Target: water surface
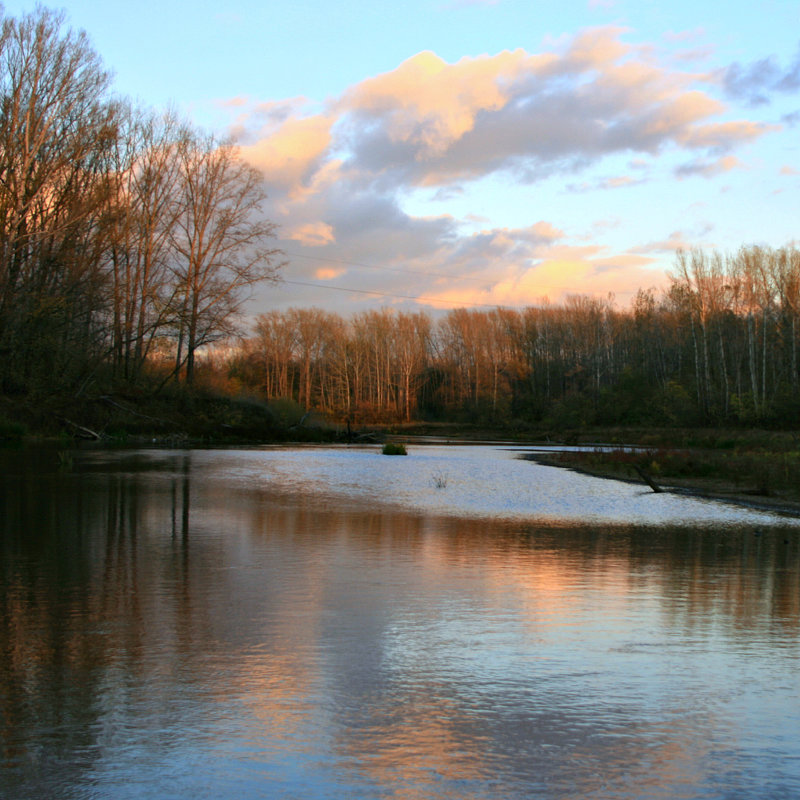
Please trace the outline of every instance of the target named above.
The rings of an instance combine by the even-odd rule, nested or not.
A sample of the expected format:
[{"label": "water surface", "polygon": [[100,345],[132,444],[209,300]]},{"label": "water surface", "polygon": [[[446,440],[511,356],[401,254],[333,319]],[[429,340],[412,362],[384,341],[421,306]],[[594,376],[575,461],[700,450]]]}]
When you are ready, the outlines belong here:
[{"label": "water surface", "polygon": [[327,448],[76,453],[71,471],[59,470],[55,453],[4,453],[0,498],[0,796],[11,798],[379,797],[460,798],[797,797],[800,791],[800,549],[795,521],[721,504],[649,493],[638,487],[538,466],[503,448],[415,448],[407,458],[383,458],[376,449]]}]

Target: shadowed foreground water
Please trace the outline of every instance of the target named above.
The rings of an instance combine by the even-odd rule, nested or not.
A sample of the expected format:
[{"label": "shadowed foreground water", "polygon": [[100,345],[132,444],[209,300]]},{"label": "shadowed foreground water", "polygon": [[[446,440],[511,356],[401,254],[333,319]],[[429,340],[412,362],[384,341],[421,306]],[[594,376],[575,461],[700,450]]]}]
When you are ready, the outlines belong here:
[{"label": "shadowed foreground water", "polygon": [[[557,495],[526,517],[518,503],[503,515],[491,476],[564,475],[579,476],[501,457],[495,450],[439,448],[398,460],[350,450],[77,453],[71,471],[59,470],[54,452],[3,454],[0,487],[0,796],[10,798],[389,798],[781,798],[800,797],[800,544],[796,524],[756,515],[725,507],[692,505],[703,525],[654,511],[657,524],[642,524],[642,492],[631,497],[636,522],[578,523],[571,511],[559,522]],[[538,494],[562,492],[566,509],[589,484],[542,483]],[[484,476],[485,503],[458,500],[477,491],[473,472]],[[435,488],[426,469],[447,470],[447,486]],[[389,505],[377,504],[375,475],[385,482]],[[421,474],[428,483],[413,502],[409,493]]]}]

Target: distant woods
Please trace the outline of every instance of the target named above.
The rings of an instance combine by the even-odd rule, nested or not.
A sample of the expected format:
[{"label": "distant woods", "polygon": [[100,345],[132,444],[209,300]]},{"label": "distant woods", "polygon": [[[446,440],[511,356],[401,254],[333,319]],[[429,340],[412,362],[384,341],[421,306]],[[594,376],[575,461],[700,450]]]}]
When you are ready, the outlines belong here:
[{"label": "distant woods", "polygon": [[62,15],[41,8],[20,18],[3,17],[0,38],[0,394],[35,398],[60,393],[78,397],[96,379],[136,382],[156,349],[172,358],[172,374],[192,383],[197,349],[235,331],[234,320],[248,286],[277,277],[277,252],[269,247],[274,228],[258,214],[263,196],[261,176],[239,159],[233,145],[200,133],[171,114],[145,111],[113,95],[110,77],[85,35],[67,28]]},{"label": "distant woods", "polygon": [[244,388],[270,398],[283,398],[354,422],[444,419],[477,423],[542,423],[562,428],[601,424],[697,425],[702,424],[768,424],[796,426],[800,410],[798,348],[800,333],[800,249],[771,249],[750,247],[731,254],[679,251],[669,287],[665,292],[639,291],[630,309],[620,311],[609,301],[574,295],[561,304],[521,309],[452,310],[437,321],[426,314],[384,310],[362,312],[347,318],[312,308],[261,314],[252,337],[223,364],[217,364],[235,390]]}]

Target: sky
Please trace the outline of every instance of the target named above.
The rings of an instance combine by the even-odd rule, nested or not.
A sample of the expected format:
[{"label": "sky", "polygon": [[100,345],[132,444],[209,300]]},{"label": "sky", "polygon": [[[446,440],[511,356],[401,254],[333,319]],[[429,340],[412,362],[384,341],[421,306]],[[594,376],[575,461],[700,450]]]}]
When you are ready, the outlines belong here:
[{"label": "sky", "polygon": [[[513,0],[411,0],[401,3],[237,0],[213,2],[75,0],[61,4],[72,27],[84,29],[115,78],[115,90],[153,108],[175,107],[200,127],[237,140],[244,158],[264,173],[268,196],[263,212],[277,224],[286,262],[281,285],[261,288],[248,306],[249,314],[311,305],[342,314],[386,305],[405,310],[537,305],[578,293],[608,299],[624,309],[639,289],[665,287],[679,247],[733,252],[743,245],[783,246],[800,241],[800,6],[799,0],[661,0],[563,0],[553,3]],[[5,2],[5,12],[14,16],[34,8],[31,2]]]}]

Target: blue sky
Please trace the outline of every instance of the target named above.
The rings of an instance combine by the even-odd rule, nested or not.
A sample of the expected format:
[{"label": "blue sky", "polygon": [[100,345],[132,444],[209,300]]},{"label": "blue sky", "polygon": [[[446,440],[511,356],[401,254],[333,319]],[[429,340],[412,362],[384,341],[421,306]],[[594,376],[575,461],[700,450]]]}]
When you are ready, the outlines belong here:
[{"label": "blue sky", "polygon": [[[778,247],[800,238],[800,4],[796,2],[670,2],[573,0],[549,4],[511,0],[390,3],[264,2],[75,2],[62,4],[72,26],[85,29],[114,77],[117,90],[155,107],[174,105],[199,125],[236,136],[244,156],[265,173],[270,199],[265,212],[278,223],[288,260],[284,285],[260,292],[250,311],[312,305],[343,312],[380,305],[437,308],[459,305],[520,306],[577,292],[606,297],[610,292],[623,307],[639,287],[663,286],[677,247],[703,247],[731,251],[751,242]],[[32,3],[6,2],[6,14],[31,10]]]}]

